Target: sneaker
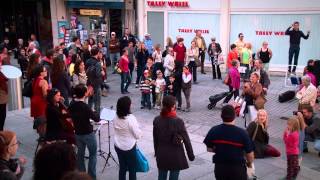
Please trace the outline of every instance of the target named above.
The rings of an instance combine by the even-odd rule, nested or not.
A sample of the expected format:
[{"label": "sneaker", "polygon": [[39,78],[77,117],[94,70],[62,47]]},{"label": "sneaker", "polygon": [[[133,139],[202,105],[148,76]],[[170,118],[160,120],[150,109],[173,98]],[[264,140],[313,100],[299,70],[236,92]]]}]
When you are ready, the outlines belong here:
[{"label": "sneaker", "polygon": [[140,109],[144,109],[146,107],[142,106],[141,105]]},{"label": "sneaker", "polygon": [[306,149],[303,149],[303,153],[308,153],[308,148],[304,148]]},{"label": "sneaker", "polygon": [[136,83],[135,88],[138,88],[140,86],[137,84]]},{"label": "sneaker", "polygon": [[186,112],[190,112],[190,108],[186,108],[185,111]]},{"label": "sneaker", "polygon": [[148,109],[151,110],[151,106],[149,106]]},{"label": "sneaker", "polygon": [[104,97],[107,97],[107,93],[108,92],[104,91],[102,93],[101,91],[101,95]]},{"label": "sneaker", "polygon": [[177,107],[177,110],[181,110],[181,107]]},{"label": "sneaker", "polygon": [[198,84],[198,82],[196,81],[194,82],[192,83],[194,84]]}]

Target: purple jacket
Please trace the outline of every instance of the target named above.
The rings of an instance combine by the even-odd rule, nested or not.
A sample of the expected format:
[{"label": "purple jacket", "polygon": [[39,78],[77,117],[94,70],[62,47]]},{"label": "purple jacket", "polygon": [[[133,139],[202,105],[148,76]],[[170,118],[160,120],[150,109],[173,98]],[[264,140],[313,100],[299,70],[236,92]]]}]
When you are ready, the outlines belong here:
[{"label": "purple jacket", "polygon": [[230,86],[235,89],[240,89],[240,74],[237,68],[233,67],[229,70],[229,77],[231,78],[231,82]]}]

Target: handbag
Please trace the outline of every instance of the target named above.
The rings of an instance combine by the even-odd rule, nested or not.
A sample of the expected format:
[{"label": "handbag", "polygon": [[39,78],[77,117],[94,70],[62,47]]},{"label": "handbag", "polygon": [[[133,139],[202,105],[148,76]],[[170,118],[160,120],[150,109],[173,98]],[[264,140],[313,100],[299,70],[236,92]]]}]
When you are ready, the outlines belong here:
[{"label": "handbag", "polygon": [[136,149],[136,172],[148,172],[149,170],[149,165],[148,161],[142,152],[137,148]]},{"label": "handbag", "polygon": [[32,87],[33,81],[32,79],[27,81],[24,83],[24,86],[22,90],[22,94],[23,96],[31,98],[32,96]]},{"label": "handbag", "polygon": [[115,72],[118,72],[116,73],[121,74],[122,72],[121,68],[120,67],[118,62],[115,66]]}]

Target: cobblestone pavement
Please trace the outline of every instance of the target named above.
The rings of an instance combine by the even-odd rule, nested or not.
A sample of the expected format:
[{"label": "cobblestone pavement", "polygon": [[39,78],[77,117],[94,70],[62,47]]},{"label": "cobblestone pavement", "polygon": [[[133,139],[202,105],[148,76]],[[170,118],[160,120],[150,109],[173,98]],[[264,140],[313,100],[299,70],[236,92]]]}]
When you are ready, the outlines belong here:
[{"label": "cobblestone pavement", "polygon": [[[222,84],[221,80],[212,80],[210,75],[199,75],[199,84],[193,85],[191,96],[191,112],[178,112],[178,115],[185,121],[192,143],[196,157],[195,161],[190,162],[190,168],[181,172],[180,180],[201,180],[214,179],[213,170],[214,166],[211,162],[212,154],[206,152],[206,148],[202,142],[206,134],[211,127],[221,123],[219,106],[211,111],[206,108],[209,102],[208,97],[221,92],[226,91],[227,87]],[[268,129],[270,136],[270,143],[281,150],[282,154],[280,158],[271,158],[255,160],[256,172],[259,179],[273,180],[281,178],[286,175],[286,160],[282,136],[283,131],[286,125],[286,121],[281,119],[281,117],[289,117],[296,108],[298,103],[295,100],[285,103],[280,104],[277,100],[279,93],[291,88],[284,88],[284,77],[275,76],[271,78],[272,83],[268,92],[266,108],[269,113],[270,125]],[[138,173],[138,179],[147,180],[157,179],[157,169],[154,155],[152,137],[152,122],[154,117],[159,114],[159,110],[140,110],[140,93],[132,84],[129,89],[133,104],[132,109],[133,114],[137,117],[141,124],[144,133],[142,138],[138,143],[139,148],[145,153],[149,161],[151,168],[148,173]],[[8,112],[5,128],[13,130],[17,132],[18,138],[22,143],[17,154],[27,156],[28,162],[24,178],[29,180],[32,176],[32,161],[36,144],[36,134],[32,129],[32,121],[29,115],[29,108],[22,109],[24,110]],[[298,179],[300,180],[318,179],[320,172],[320,162],[316,152],[311,148],[312,144],[309,144],[311,153],[304,154],[303,158],[302,167]],[[119,75],[111,75],[108,80],[111,89],[107,97],[102,97],[102,107],[116,106],[116,100],[121,96],[120,91],[120,79]],[[103,173],[101,171],[104,164],[104,160],[98,156],[97,174],[99,179],[107,179],[113,180],[117,179],[118,169],[115,163],[111,161]],[[102,127],[102,149],[107,152],[107,127]],[[244,127],[244,119],[238,118],[235,123],[240,127]],[[112,144],[112,153],[117,158]]]}]

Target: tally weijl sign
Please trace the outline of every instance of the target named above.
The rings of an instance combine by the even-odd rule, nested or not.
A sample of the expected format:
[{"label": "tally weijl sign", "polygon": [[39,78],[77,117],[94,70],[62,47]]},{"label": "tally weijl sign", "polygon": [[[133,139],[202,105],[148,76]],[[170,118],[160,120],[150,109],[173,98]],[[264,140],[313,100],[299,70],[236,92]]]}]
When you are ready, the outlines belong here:
[{"label": "tally weijl sign", "polygon": [[154,1],[150,0],[146,2],[149,7],[172,7],[170,8],[178,7],[178,8],[182,7],[184,8],[189,7],[189,2],[187,1],[179,1],[175,0],[159,1]]}]

